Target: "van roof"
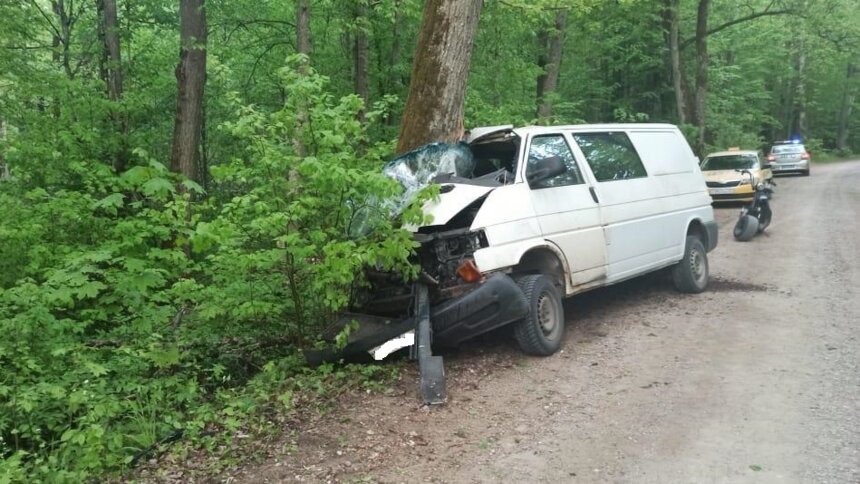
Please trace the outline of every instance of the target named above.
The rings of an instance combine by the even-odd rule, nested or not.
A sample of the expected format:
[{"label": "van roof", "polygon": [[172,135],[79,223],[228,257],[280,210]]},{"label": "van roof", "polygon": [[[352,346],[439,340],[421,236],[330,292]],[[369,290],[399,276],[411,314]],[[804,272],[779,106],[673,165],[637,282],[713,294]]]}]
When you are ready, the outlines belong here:
[{"label": "van roof", "polygon": [[582,124],[551,126],[527,126],[513,129],[518,135],[531,134],[537,134],[551,132],[556,132],[560,130],[605,130],[609,131],[618,130],[628,130],[632,129],[643,130],[664,130],[669,129],[674,130],[678,129],[675,125],[664,123],[607,123],[605,124]]}]

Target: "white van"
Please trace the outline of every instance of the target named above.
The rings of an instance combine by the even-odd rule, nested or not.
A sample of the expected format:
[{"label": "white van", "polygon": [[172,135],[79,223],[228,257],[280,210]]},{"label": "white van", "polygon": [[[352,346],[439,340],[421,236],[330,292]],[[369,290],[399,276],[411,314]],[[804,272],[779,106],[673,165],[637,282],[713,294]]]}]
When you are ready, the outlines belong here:
[{"label": "white van", "polygon": [[[716,248],[718,235],[710,197],[696,157],[678,128],[667,124],[610,124],[514,128],[510,126],[474,129],[460,145],[431,145],[394,160],[385,171],[407,185],[439,183],[440,196],[423,207],[434,219],[428,226],[412,227],[421,246],[417,254],[423,271],[418,282],[427,287],[433,344],[455,344],[505,324],[515,323],[515,338],[526,353],[548,356],[560,348],[564,324],[562,298],[671,266],[674,284],[681,292],[696,293],[706,290],[709,275],[707,253]],[[415,310],[415,287],[384,274],[371,275],[371,289],[359,306],[362,312],[390,317]]]}]

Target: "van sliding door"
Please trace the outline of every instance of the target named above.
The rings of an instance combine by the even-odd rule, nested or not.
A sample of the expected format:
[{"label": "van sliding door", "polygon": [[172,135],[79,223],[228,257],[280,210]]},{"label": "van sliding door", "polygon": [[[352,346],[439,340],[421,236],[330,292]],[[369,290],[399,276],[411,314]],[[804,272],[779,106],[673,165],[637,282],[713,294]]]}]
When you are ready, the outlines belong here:
[{"label": "van sliding door", "polygon": [[657,219],[662,211],[662,203],[656,192],[653,179],[649,177],[640,157],[626,133],[622,131],[603,131],[599,132],[576,132],[571,134],[582,154],[587,161],[597,185],[602,223],[605,229],[607,261],[607,280],[611,283],[637,275],[659,263],[659,250],[665,237],[664,229]]}]

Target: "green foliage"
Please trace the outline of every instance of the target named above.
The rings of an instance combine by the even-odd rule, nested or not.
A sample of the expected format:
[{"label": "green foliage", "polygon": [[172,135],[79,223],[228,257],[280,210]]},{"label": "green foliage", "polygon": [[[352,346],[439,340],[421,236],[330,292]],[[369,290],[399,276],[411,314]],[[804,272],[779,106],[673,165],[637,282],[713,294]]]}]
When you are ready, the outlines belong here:
[{"label": "green foliage", "polygon": [[[349,230],[360,202],[396,196],[400,187],[379,173],[389,143],[371,143],[356,116],[363,103],[354,95],[336,99],[326,91],[327,79],[312,72],[300,76],[293,67],[281,70],[282,88],[292,93],[280,110],[265,112],[231,94],[236,115],[221,128],[242,149],[233,160],[213,168],[212,195],[204,198],[201,186],[178,178],[142,149],[135,149],[136,165],[118,176],[103,164],[67,161],[77,179],[57,181],[61,189],[27,188],[34,180],[0,184],[0,202],[6,211],[0,223],[0,259],[3,263],[0,296],[0,356],[0,457],[0,478],[14,480],[25,474],[38,481],[75,482],[108,469],[124,470],[134,457],[178,429],[194,440],[207,428],[234,430],[253,418],[261,407],[291,411],[295,395],[334,388],[332,379],[347,380],[346,371],[329,366],[318,370],[304,368],[294,348],[314,342],[331,315],[347,303],[351,287],[361,281],[362,268],[372,265],[414,275],[409,258],[414,244],[409,232],[393,225],[418,221],[421,211],[406,211],[402,220],[383,219],[369,234],[356,238]],[[299,99],[313,123],[300,129],[296,112]],[[300,140],[307,156],[298,156],[294,148]],[[374,378],[376,370],[363,369],[365,380]]]}]

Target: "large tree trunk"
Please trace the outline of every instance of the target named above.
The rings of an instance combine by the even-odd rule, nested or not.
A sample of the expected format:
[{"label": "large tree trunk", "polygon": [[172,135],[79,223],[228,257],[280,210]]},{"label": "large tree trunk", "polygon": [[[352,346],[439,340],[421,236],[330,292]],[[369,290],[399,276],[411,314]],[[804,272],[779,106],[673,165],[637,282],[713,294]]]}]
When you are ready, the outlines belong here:
[{"label": "large tree trunk", "polygon": [[[116,0],[97,0],[98,5],[100,32],[104,46],[102,73],[109,99],[115,103],[121,100],[123,93],[123,79],[121,65],[121,55],[119,29]],[[120,133],[120,146],[115,154],[114,167],[116,172],[123,172],[127,167],[127,148],[126,144],[127,124],[125,117],[119,112],[114,109],[111,112],[111,119],[118,128]]]},{"label": "large tree trunk", "polygon": [[362,98],[365,107],[359,112],[359,119],[363,122],[365,118],[365,114],[369,101],[369,52],[367,6],[360,2],[356,7],[355,20],[356,27],[354,43],[354,72],[355,76],[354,81],[355,92]]},{"label": "large tree trunk", "polygon": [[193,180],[200,180],[196,166],[198,158],[202,124],[202,110],[204,89],[206,77],[206,54],[207,34],[205,6],[205,0],[180,0],[180,59],[175,71],[177,82],[177,106],[171,163],[171,169]]},{"label": "large tree trunk", "polygon": [[464,118],[464,100],[473,44],[483,0],[427,0],[424,7],[422,22],[412,69],[409,93],[400,129],[397,153],[403,153],[432,141],[455,142],[462,138]]},{"label": "large tree trunk", "polygon": [[554,26],[551,30],[545,29],[538,36],[540,43],[539,48],[541,52],[538,64],[543,70],[537,81],[537,115],[539,119],[546,119],[552,117],[552,97],[557,88],[559,72],[564,40],[564,32],[568,11],[564,10],[559,10],[556,15]]},{"label": "large tree trunk", "polygon": [[685,87],[685,83],[682,78],[684,74],[680,53],[679,14],[679,0],[668,0],[669,20],[669,46],[672,76],[676,106],[676,111],[679,124],[683,124],[687,122],[687,112]]},{"label": "large tree trunk", "polygon": [[698,129],[698,134],[696,150],[700,156],[704,155],[706,134],[706,111],[708,80],[708,67],[709,61],[707,47],[707,29],[709,5],[709,0],[699,0],[695,42],[696,52],[696,81],[695,104],[694,110],[695,114],[694,122]]},{"label": "large tree trunk", "polygon": [[855,80],[858,75],[858,69],[856,64],[849,62],[847,68],[846,86],[843,93],[838,123],[836,146],[839,151],[847,151],[849,148],[848,142],[849,136],[849,129],[851,116],[856,95]]}]

